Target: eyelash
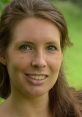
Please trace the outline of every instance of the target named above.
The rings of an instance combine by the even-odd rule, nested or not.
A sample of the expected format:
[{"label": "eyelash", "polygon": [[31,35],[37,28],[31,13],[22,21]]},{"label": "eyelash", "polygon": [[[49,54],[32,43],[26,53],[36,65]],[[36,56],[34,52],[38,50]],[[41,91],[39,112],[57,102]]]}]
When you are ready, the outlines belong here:
[{"label": "eyelash", "polygon": [[46,48],[50,51],[56,51],[57,49],[58,48],[54,45],[50,45]]},{"label": "eyelash", "polygon": [[[24,44],[19,47],[20,50],[25,52],[33,50],[33,47],[31,45],[27,44]],[[57,49],[58,48],[54,45],[49,45],[46,47],[47,51],[52,52],[56,51]]]},{"label": "eyelash", "polygon": [[30,50],[28,51],[32,50],[32,46],[27,44],[24,44],[20,46],[19,49],[23,51],[25,51]]}]

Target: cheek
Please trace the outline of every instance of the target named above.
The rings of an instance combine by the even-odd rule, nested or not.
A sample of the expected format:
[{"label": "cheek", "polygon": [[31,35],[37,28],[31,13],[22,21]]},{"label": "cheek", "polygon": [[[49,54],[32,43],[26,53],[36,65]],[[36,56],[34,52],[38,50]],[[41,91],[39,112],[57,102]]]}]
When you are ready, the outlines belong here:
[{"label": "cheek", "polygon": [[31,59],[29,59],[29,57],[21,55],[17,55],[16,57],[15,55],[13,56],[10,58],[9,58],[8,62],[9,60],[8,65],[18,70],[23,70],[28,66],[29,66]]},{"label": "cheek", "polygon": [[[12,56],[12,57],[8,58],[8,62],[7,63],[8,74],[9,74],[11,81],[13,81],[13,82],[16,81],[17,82],[16,76],[17,78],[20,78],[22,80],[22,78],[21,78],[21,73],[25,72],[26,69],[28,68],[29,64],[30,61],[29,61],[30,60],[23,56],[19,56],[19,55],[18,56]],[[13,80],[14,80],[14,81]]]},{"label": "cheek", "polygon": [[50,67],[53,73],[54,72],[58,72],[61,66],[62,62],[62,55],[61,54],[57,54],[53,56],[48,58],[48,62]]}]

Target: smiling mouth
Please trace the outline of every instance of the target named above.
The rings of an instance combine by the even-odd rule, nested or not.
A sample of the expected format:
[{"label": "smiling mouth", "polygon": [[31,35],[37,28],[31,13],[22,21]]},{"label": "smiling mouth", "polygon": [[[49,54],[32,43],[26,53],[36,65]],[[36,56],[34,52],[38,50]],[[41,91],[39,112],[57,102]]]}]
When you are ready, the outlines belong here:
[{"label": "smiling mouth", "polygon": [[25,75],[34,80],[43,80],[48,78],[48,75],[42,74],[25,74]]}]

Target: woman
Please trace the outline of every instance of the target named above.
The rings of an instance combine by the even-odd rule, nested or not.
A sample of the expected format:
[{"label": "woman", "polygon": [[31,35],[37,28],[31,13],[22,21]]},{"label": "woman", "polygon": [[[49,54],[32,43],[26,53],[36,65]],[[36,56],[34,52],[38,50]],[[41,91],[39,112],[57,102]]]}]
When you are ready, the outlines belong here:
[{"label": "woman", "polygon": [[63,16],[49,1],[45,0],[13,0],[4,10],[1,16],[0,21],[0,96],[5,99],[6,99],[0,106],[0,116],[5,117],[40,117],[81,117],[82,115],[81,110],[82,112],[80,100],[78,102],[79,97],[77,93],[73,90],[69,88],[65,80],[65,76],[63,70],[63,54],[65,47],[69,46],[71,44],[68,35],[67,27]]}]

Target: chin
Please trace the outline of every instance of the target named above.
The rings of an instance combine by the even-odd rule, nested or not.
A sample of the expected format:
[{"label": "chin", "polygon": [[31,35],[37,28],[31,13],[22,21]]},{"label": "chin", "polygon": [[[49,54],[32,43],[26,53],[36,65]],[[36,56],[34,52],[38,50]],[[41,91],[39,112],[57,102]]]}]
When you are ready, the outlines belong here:
[{"label": "chin", "polygon": [[42,89],[34,89],[30,91],[27,93],[29,96],[35,97],[48,94],[49,91]]}]

